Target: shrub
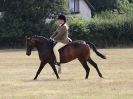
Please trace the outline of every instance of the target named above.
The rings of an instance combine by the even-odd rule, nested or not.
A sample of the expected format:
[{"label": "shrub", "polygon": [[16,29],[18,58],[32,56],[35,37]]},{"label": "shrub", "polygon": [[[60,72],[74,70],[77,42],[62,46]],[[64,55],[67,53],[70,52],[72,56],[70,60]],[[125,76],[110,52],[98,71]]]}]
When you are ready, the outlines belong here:
[{"label": "shrub", "polygon": [[[121,15],[112,15],[110,14],[111,17],[110,18],[103,18],[98,16],[93,19],[89,22],[84,22],[83,20],[79,19],[75,19],[72,21],[70,21],[70,32],[72,36],[71,37],[75,39],[80,39],[88,41],[90,41],[94,42],[97,46],[102,47],[109,47],[120,46],[124,46],[133,45],[132,42],[133,44],[133,24],[132,19],[133,21],[133,16]],[[109,15],[107,16],[109,17]]]},{"label": "shrub", "polygon": [[76,18],[77,19],[72,19],[70,22],[70,29],[69,30],[71,38],[74,40],[79,39],[77,40],[85,38],[83,39],[86,40],[88,39],[87,35],[88,37],[89,29],[85,27],[87,27],[87,22],[84,21],[84,20]]},{"label": "shrub", "polygon": [[116,9],[118,6],[118,0],[90,0],[90,1],[95,8],[96,12],[99,12],[107,10]]}]

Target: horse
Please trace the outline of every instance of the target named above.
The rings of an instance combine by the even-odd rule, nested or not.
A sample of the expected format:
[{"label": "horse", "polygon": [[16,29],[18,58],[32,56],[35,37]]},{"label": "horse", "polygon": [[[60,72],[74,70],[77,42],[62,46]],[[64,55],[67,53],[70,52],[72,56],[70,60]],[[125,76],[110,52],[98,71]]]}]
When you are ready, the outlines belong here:
[{"label": "horse", "polygon": [[[90,69],[87,63],[88,62],[95,68],[100,78],[104,78],[103,77],[99,69],[97,64],[91,59],[90,54],[90,46],[96,54],[100,57],[104,59],[106,59],[106,56],[97,51],[96,47],[95,46],[95,45],[90,42],[80,41],[76,40],[78,41],[75,41],[71,42],[64,47],[59,50],[61,62],[61,64],[70,62],[71,61],[75,59],[78,59],[79,61],[82,65],[86,72],[85,80],[86,79],[88,79],[89,75]],[[51,66],[57,78],[57,79],[61,79],[60,78],[57,72],[55,65],[55,56],[53,52],[53,48],[54,44],[53,41],[42,36],[37,36],[38,35],[34,36],[28,37],[26,39],[26,55],[30,56],[33,49],[36,48],[38,52],[40,61],[41,61],[40,63],[40,67],[39,67],[35,76],[34,79],[35,81],[38,77],[38,76],[44,67],[47,63]]]}]

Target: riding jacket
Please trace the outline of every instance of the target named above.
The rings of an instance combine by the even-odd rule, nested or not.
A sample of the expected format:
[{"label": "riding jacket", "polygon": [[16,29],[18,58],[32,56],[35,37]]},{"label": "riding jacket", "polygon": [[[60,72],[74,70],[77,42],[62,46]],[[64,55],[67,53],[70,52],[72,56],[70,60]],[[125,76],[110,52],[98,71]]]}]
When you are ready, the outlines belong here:
[{"label": "riding jacket", "polygon": [[62,25],[61,27],[60,25],[50,38],[53,39],[55,40],[53,41],[60,42],[67,44],[69,43],[69,37],[68,36],[69,32],[68,34],[68,29],[66,25]]}]

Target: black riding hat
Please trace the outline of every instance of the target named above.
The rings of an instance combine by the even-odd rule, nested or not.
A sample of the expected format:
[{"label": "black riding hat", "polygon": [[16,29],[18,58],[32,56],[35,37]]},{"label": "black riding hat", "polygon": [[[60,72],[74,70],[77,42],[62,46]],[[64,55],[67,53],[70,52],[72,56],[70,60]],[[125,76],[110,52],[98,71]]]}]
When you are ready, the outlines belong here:
[{"label": "black riding hat", "polygon": [[59,14],[58,19],[63,20],[66,22],[66,18],[65,15],[60,15]]}]

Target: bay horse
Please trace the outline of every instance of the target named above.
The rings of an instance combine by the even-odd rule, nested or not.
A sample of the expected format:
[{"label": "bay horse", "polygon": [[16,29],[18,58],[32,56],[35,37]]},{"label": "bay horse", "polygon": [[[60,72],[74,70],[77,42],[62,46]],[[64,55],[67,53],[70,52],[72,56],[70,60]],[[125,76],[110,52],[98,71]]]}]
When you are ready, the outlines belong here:
[{"label": "bay horse", "polygon": [[[89,75],[90,69],[87,63],[88,62],[95,68],[99,76],[99,77],[103,78],[103,77],[96,63],[91,59],[90,54],[90,46],[96,54],[100,57],[104,59],[106,59],[106,56],[105,56],[99,52],[97,50],[94,44],[93,44],[89,42],[86,43],[85,41],[74,41],[70,43],[61,49],[59,50],[61,59],[61,63],[67,63],[75,59],[78,59],[79,61],[83,66],[86,72],[86,76],[85,77],[87,80]],[[53,48],[54,44],[53,41],[42,36],[32,36],[27,38],[26,39],[26,55],[30,56],[33,48],[36,48],[38,52],[40,61],[41,61],[40,66],[34,78],[34,80],[36,80],[38,76],[46,64],[49,63],[53,70],[58,80],[60,78],[57,72],[56,68],[54,64],[55,64],[55,56],[53,52]]]}]

